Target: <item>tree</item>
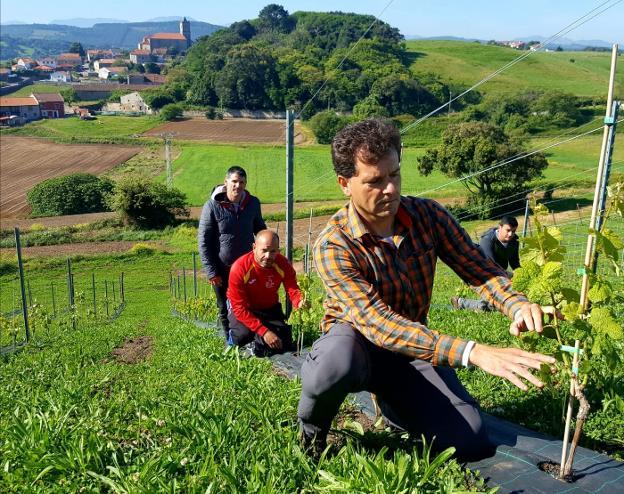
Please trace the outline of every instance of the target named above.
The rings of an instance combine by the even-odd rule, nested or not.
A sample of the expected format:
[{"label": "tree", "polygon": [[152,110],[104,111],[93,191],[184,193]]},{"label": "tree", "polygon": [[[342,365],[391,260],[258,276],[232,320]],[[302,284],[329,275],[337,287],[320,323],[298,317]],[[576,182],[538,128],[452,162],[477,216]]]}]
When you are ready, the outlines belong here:
[{"label": "tree", "polygon": [[331,111],[325,111],[316,114],[310,119],[309,124],[317,139],[320,144],[330,144],[336,134],[341,130],[349,123],[349,119],[346,117],[342,117]]},{"label": "tree", "polygon": [[70,46],[68,50],[69,53],[75,53],[80,54],[81,58],[85,56],[85,52],[83,46],[78,42],[73,42]]},{"label": "tree", "polygon": [[55,216],[71,214],[78,214],[107,211],[107,198],[113,189],[113,183],[107,179],[84,173],[76,173],[74,174],[48,179],[39,183],[28,192],[27,197],[28,202],[32,209],[32,216]]},{"label": "tree", "polygon": [[157,64],[153,62],[148,62],[143,65],[145,69],[146,72],[152,74],[160,74],[161,70],[160,66]]},{"label": "tree", "polygon": [[[461,181],[470,193],[469,203],[480,207],[479,216],[487,217],[494,212],[493,205],[500,200],[522,191],[528,181],[541,176],[548,163],[543,154],[539,153],[516,160],[508,165],[491,167],[524,152],[524,147],[521,141],[517,140],[512,141],[500,127],[485,122],[469,122],[451,126],[443,133],[442,142],[438,147],[427,150],[424,156],[419,159],[418,166],[420,173],[426,176],[436,169],[451,178],[470,177]],[[525,198],[516,195],[521,201]]]},{"label": "tree", "polygon": [[233,23],[230,27],[231,30],[243,39],[247,41],[254,37],[256,34],[256,28],[250,23],[246,20]]},{"label": "tree", "polygon": [[109,202],[112,209],[118,212],[126,224],[132,225],[142,228],[160,228],[175,223],[176,216],[183,216],[188,217],[189,212],[186,206],[186,197],[180,190],[167,188],[164,184],[154,182],[145,176],[130,176],[119,181]]},{"label": "tree", "polygon": [[289,15],[288,11],[281,6],[276,4],[269,4],[262,9],[259,13],[259,25],[262,31],[272,31],[280,33],[287,33],[291,31],[294,25]]},{"label": "tree", "polygon": [[181,117],[183,113],[183,109],[181,105],[173,103],[169,103],[162,107],[159,113],[161,119],[165,121],[170,121],[175,120]]}]

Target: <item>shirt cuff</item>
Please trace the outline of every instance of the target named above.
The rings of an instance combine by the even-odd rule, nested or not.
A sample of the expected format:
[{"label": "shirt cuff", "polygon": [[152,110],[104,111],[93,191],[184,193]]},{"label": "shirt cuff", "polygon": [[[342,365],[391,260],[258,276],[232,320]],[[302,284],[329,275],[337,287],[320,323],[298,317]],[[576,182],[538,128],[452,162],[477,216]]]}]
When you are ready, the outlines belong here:
[{"label": "shirt cuff", "polygon": [[475,341],[470,340],[472,341],[468,341],[462,355],[462,366],[466,368],[471,368],[472,366],[470,363],[469,359],[471,352],[475,345]]}]

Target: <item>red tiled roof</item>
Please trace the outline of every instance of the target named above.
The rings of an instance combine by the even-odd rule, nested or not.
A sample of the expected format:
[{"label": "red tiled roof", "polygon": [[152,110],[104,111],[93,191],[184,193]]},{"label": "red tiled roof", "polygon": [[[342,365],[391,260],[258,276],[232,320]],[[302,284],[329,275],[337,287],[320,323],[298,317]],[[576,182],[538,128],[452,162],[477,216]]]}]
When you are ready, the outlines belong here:
[{"label": "red tiled roof", "polygon": [[106,67],[106,69],[110,72],[118,74],[127,72],[127,68],[125,67]]},{"label": "red tiled roof", "polygon": [[8,97],[6,98],[0,98],[0,107],[5,107],[26,106],[38,106],[38,102],[34,98],[30,97]]},{"label": "red tiled roof", "polygon": [[98,61],[100,65],[104,63],[104,64],[107,63],[111,64],[115,63],[116,59],[112,59],[113,58],[109,59],[102,59],[98,60]]},{"label": "red tiled roof", "polygon": [[140,55],[149,55],[151,51],[147,50],[140,49],[136,49],[130,52],[131,54]]},{"label": "red tiled roof", "polygon": [[154,86],[149,84],[121,84],[114,82],[116,83],[103,83],[81,84],[77,84],[72,86],[75,91],[103,92],[111,92],[118,89],[142,90],[147,89],[154,89]]},{"label": "red tiled roof", "polygon": [[147,36],[147,38],[156,39],[162,39],[179,40],[186,41],[186,37],[180,33],[156,33],[151,35]]},{"label": "red tiled roof", "polygon": [[39,103],[50,102],[59,102],[63,103],[64,99],[60,93],[33,93],[32,95]]},{"label": "red tiled roof", "polygon": [[42,65],[35,67],[34,70],[43,71],[53,71],[55,70],[51,67],[45,65]]},{"label": "red tiled roof", "polygon": [[27,57],[22,57],[24,58],[21,58],[17,61],[21,60],[25,63],[32,63],[36,61],[31,58]]},{"label": "red tiled roof", "polygon": [[7,68],[0,67],[0,74],[4,74],[12,72],[11,71],[11,70]]},{"label": "red tiled roof", "polygon": [[152,83],[156,83],[163,84],[166,82],[166,76],[159,74],[149,74],[145,73],[147,74],[143,74],[145,79],[151,81]]},{"label": "red tiled roof", "polygon": [[57,60],[68,60],[77,62],[81,62],[82,61],[82,57],[78,54],[74,53],[64,53],[57,56]]}]

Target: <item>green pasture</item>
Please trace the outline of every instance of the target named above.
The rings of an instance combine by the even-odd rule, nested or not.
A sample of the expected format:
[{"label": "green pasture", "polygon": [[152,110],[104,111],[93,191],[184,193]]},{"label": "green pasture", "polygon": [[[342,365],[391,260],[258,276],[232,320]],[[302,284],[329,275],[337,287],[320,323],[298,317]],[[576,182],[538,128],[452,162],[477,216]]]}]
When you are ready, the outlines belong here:
[{"label": "green pasture", "polygon": [[[236,164],[244,167],[248,173],[248,189],[265,203],[277,203],[285,201],[285,152],[283,147],[185,144],[181,146],[180,156],[174,161],[174,185],[186,193],[190,203],[195,206],[203,204],[215,184],[222,183],[225,171],[228,167]],[[545,178],[536,182],[557,186],[568,184],[591,188],[595,178],[591,169],[597,166],[601,143],[601,135],[592,135],[546,150],[550,165],[545,174]],[[342,193],[336,183],[331,160],[329,146],[295,147],[294,158],[294,201],[318,201],[342,199]],[[442,198],[465,197],[466,192],[463,186],[457,182],[437,190],[452,180],[436,171],[427,177],[421,176],[417,169],[417,159],[425,151],[421,148],[406,148],[403,155],[402,176],[402,189],[404,194],[421,194],[429,197]],[[624,148],[616,146],[614,156],[614,171],[623,170]],[[533,139],[527,149],[539,149],[554,143],[557,139]]]},{"label": "green pasture", "polygon": [[35,84],[25,86],[12,93],[10,93],[9,97],[27,97],[34,93],[59,93],[63,89],[70,87],[66,85],[44,84],[38,83],[40,84],[35,83]]},{"label": "green pasture", "polygon": [[162,123],[157,118],[148,116],[135,117],[115,116],[99,116],[94,120],[81,120],[75,116],[63,119],[46,119],[32,122],[22,127],[2,132],[8,135],[19,135],[49,138],[62,141],[76,141],[93,139],[113,141],[120,138],[130,138],[136,134],[140,134]]},{"label": "green pasture", "polygon": [[[610,53],[602,52],[552,52],[533,52],[526,58],[478,88],[481,93],[508,93],[526,89],[538,89],[559,90],[572,93],[578,96],[606,98],[610,66]],[[448,83],[454,82],[469,87],[513,60],[527,53],[509,48],[454,41],[413,40],[405,42],[412,60],[411,70],[416,74],[435,73]],[[624,89],[624,74],[620,70],[616,78],[616,94],[621,94]]]}]

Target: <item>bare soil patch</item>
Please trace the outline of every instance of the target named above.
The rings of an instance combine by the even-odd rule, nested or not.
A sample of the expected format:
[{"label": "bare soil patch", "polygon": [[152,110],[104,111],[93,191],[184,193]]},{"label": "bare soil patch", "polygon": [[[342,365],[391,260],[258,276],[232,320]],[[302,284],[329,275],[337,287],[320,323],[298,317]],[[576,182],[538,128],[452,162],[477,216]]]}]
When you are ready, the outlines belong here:
[{"label": "bare soil patch", "polygon": [[111,355],[117,363],[134,364],[141,362],[149,358],[153,352],[153,338],[149,336],[141,336],[133,338],[127,339],[122,345],[112,350]]},{"label": "bare soil patch", "polygon": [[3,218],[24,218],[31,212],[26,200],[26,194],[35,185],[43,180],[76,172],[83,172],[98,175],[124,162],[141,151],[141,147],[103,144],[57,144],[45,139],[5,136],[1,136],[0,141],[0,214]]},{"label": "bare soil patch", "polygon": [[[142,134],[141,136],[160,137],[164,134],[172,134],[173,139],[196,140],[219,143],[285,143],[285,120],[277,120],[234,119],[226,120],[210,120],[202,118],[193,118],[185,120],[165,123]],[[299,124],[295,122],[295,143],[300,144],[306,141],[305,136],[301,131]]]},{"label": "bare soil patch", "polygon": [[[22,253],[24,257],[33,257],[38,256],[45,257],[68,256],[80,254],[87,255],[91,254],[112,253],[126,252],[132,248],[134,244],[139,243],[135,241],[111,241],[109,242],[93,242],[69,244],[64,244],[44,246],[22,247]],[[1,248],[0,254],[7,255],[15,255],[15,249],[11,248]],[[161,242],[139,242],[154,245],[164,250],[164,244]]]}]

